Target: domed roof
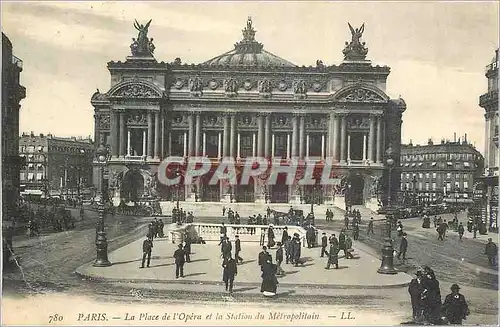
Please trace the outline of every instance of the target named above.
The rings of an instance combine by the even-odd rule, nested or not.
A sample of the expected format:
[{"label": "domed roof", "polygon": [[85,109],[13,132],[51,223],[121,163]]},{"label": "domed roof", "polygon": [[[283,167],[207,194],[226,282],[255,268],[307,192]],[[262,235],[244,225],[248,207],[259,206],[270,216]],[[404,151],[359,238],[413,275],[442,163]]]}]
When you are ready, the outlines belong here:
[{"label": "domed roof", "polygon": [[235,49],[215,57],[201,64],[203,65],[210,66],[250,67],[254,66],[263,67],[296,67],[296,65],[263,49],[263,45],[255,40],[255,35],[256,31],[253,29],[251,17],[248,17],[247,25],[243,32],[243,40],[235,44]]}]

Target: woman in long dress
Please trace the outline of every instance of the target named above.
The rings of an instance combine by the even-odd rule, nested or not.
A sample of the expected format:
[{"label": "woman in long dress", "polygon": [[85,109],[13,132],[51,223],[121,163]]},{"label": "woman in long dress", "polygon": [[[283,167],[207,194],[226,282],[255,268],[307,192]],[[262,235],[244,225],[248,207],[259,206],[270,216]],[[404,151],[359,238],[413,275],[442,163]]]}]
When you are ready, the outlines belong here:
[{"label": "woman in long dress", "polygon": [[268,260],[263,266],[262,271],[262,278],[261,291],[264,296],[272,296],[276,295],[278,281],[276,277],[277,270],[277,266]]}]

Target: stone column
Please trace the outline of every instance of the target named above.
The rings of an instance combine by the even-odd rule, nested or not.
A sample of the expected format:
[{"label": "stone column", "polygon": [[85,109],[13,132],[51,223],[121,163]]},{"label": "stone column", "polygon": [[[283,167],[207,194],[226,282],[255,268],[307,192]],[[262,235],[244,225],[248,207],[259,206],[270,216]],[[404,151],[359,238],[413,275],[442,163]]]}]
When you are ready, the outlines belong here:
[{"label": "stone column", "polygon": [[322,132],[321,139],[321,158],[325,158],[325,136]]},{"label": "stone column", "polygon": [[305,156],[306,158],[309,157],[310,149],[310,136],[308,133],[306,136],[306,152]]},{"label": "stone column", "polygon": [[381,163],[382,155],[382,129],[382,118],[383,117],[379,116],[377,118],[377,127],[376,146],[377,144],[376,153],[376,163]]},{"label": "stone column", "polygon": [[235,155],[234,151],[235,149],[235,141],[236,123],[236,116],[237,115],[233,114],[230,119],[231,119],[230,130],[230,150],[229,148],[230,155],[233,159]]},{"label": "stone column", "polygon": [[238,158],[242,157],[240,156],[241,152],[240,154],[241,147],[240,149],[241,139],[241,134],[239,133],[237,133],[237,158]]},{"label": "stone column", "polygon": [[374,161],[373,153],[373,149],[375,128],[375,116],[370,116],[370,127],[368,137],[368,159],[370,163]]},{"label": "stone column", "polygon": [[271,152],[271,157],[272,159],[275,155],[275,136],[273,132],[272,137]]},{"label": "stone column", "polygon": [[350,155],[350,148],[351,134],[349,133],[347,133],[347,161],[350,161],[351,160]]},{"label": "stone column", "polygon": [[188,156],[188,144],[187,139],[188,137],[187,132],[184,132],[183,138],[183,142],[184,150],[183,156],[186,157]]},{"label": "stone column", "polygon": [[222,155],[222,136],[220,131],[218,134],[218,159],[220,159]]},{"label": "stone column", "polygon": [[334,116],[332,128],[333,131],[332,136],[333,136],[332,143],[332,156],[334,161],[336,162],[339,160],[338,149],[338,124],[339,126],[338,116],[334,114]]},{"label": "stone column", "polygon": [[229,154],[229,116],[226,114],[224,114],[223,117],[223,121],[224,125],[223,130],[223,139],[224,137],[223,144],[223,150],[222,155],[223,157],[227,157]]},{"label": "stone column", "polygon": [[194,133],[195,125],[194,127],[195,122],[194,120],[195,118],[193,114],[191,113],[190,112],[188,119],[189,128],[188,143],[188,156],[193,156],[194,154]]},{"label": "stone column", "polygon": [[160,122],[160,113],[158,110],[155,114],[155,134],[154,151],[154,155],[155,159],[160,159],[161,154],[160,149],[161,141]]},{"label": "stone column", "polygon": [[366,161],[367,159],[367,143],[366,145],[367,138],[365,133],[363,133],[363,161]]},{"label": "stone column", "polygon": [[299,157],[302,159],[304,156],[304,148],[305,130],[305,118],[302,114],[300,117],[300,121],[299,140]]},{"label": "stone column", "polygon": [[290,151],[290,135],[291,134],[287,133],[287,159],[289,159],[291,154]]},{"label": "stone column", "polygon": [[147,147],[147,156],[148,158],[152,158],[153,156],[153,135],[154,131],[153,120],[153,114],[150,110],[148,113],[147,120],[148,124]]},{"label": "stone column", "polygon": [[168,156],[171,156],[172,154],[172,134],[170,131],[168,134]]},{"label": "stone column", "polygon": [[201,116],[198,112],[196,115],[196,119],[195,138],[195,148],[194,155],[197,156],[200,154],[200,145],[201,127]]},{"label": "stone column", "polygon": [[[264,138],[264,118],[262,115],[258,115],[257,120],[258,125],[257,146],[257,151],[254,150],[254,154],[252,155],[262,157],[264,154],[263,148]],[[253,134],[253,145],[255,149],[255,134]]]},{"label": "stone column", "polygon": [[347,131],[347,128],[346,117],[344,114],[341,118],[341,126],[340,155],[340,161],[344,163],[345,163],[346,159],[346,145],[347,139],[346,141],[347,135],[346,136]]},{"label": "stone column", "polygon": [[326,145],[327,143],[326,155],[329,157],[333,155],[333,124],[334,114],[335,113],[331,112],[328,119],[327,139]]},{"label": "stone column", "polygon": [[202,154],[204,158],[206,155],[206,134],[207,133],[203,132],[203,141],[202,146],[203,150],[201,151],[203,151]]},{"label": "stone column", "polygon": [[142,156],[146,156],[147,154],[147,141],[146,143],[147,137],[147,131],[145,130],[143,130],[143,141]]},{"label": "stone column", "polygon": [[294,114],[292,118],[292,131],[291,156],[288,157],[297,157],[298,154],[297,149],[297,140],[299,135],[298,134],[298,119],[299,119],[298,115]]},{"label": "stone column", "polygon": [[120,126],[119,135],[120,133],[119,140],[119,156],[121,157],[125,156],[127,152],[126,147],[126,137],[125,112],[120,112],[119,115],[120,122]]},{"label": "stone column", "polygon": [[[269,114],[268,113],[265,117],[265,138],[264,151],[264,155],[266,158],[270,157],[271,143],[270,145],[271,137],[271,115]],[[273,155],[271,156],[274,156],[274,152]]]},{"label": "stone column", "polygon": [[131,132],[129,129],[127,132],[127,149],[126,153],[128,153],[125,155],[129,156],[132,154],[130,153],[131,147]]},{"label": "stone column", "polygon": [[115,111],[111,111],[110,124],[111,133],[112,137],[112,142],[111,146],[112,154],[113,157],[117,157],[119,154],[119,134],[118,117],[118,113]]},{"label": "stone column", "polygon": [[[256,134],[254,133],[252,133],[252,155],[254,158],[257,154],[256,141]],[[262,152],[262,147],[260,147],[260,152]],[[262,153],[259,153],[259,156],[262,156]],[[262,142],[260,142],[260,145],[262,145]],[[259,137],[258,139],[260,140],[261,138]]]}]

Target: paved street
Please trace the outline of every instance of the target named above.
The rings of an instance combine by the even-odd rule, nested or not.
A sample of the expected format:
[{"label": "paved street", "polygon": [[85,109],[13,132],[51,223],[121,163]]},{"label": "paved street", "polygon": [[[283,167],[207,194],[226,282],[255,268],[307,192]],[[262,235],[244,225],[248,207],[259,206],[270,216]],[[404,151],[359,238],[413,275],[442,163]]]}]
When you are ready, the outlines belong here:
[{"label": "paved street", "polygon": [[[434,269],[438,277],[443,280],[473,287],[498,289],[498,271],[489,267],[487,258],[484,254],[485,239],[489,236],[480,236],[480,240],[472,240],[472,233],[466,233],[463,240],[459,241],[457,233],[453,231],[449,231],[444,241],[438,241],[435,229],[422,229],[421,220],[417,218],[403,220],[404,231],[408,234],[409,245],[406,262],[395,258],[395,266],[401,270],[412,274],[419,265],[428,265]],[[366,218],[363,217],[359,241],[368,245],[373,248],[374,254],[379,253],[382,245],[381,232],[382,222],[378,221],[374,224],[375,235],[366,236]],[[339,221],[329,222],[318,222],[318,228],[340,228],[344,223]],[[399,241],[395,231],[391,237],[396,240],[396,249],[398,249]],[[463,213],[458,219],[465,224],[466,220]],[[452,216],[442,215],[443,219],[451,220]]]}]

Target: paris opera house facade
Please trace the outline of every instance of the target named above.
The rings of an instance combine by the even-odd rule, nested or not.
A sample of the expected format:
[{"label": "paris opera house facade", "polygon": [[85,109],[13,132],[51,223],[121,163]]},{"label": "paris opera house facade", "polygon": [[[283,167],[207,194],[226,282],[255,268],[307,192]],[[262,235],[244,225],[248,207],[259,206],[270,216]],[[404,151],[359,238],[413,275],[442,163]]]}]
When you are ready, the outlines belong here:
[{"label": "paris opera house facade", "polygon": [[[326,65],[318,60],[315,66],[300,67],[265,50],[264,45],[255,40],[256,33],[250,17],[243,31],[243,39],[234,45],[234,49],[200,64],[183,64],[180,59],[167,63],[155,60],[152,39],[145,38],[149,25],[136,27],[140,32],[137,40],[133,39],[130,56],[123,62],[109,62],[108,67],[111,77],[110,89],[104,93],[97,91],[90,99],[95,111],[95,138],[107,146],[110,152],[105,175],[110,192],[116,198],[127,201],[155,195],[165,200],[221,202],[322,203],[333,203],[336,198],[346,198],[353,204],[385,202],[387,185],[391,183],[395,198],[400,182],[399,158],[402,116],[407,106],[402,99],[390,99],[385,92],[389,68],[373,65],[366,58],[368,50],[360,40],[365,26],[355,29],[349,25],[353,38],[343,46],[344,61],[339,65]],[[229,186],[220,184],[208,185],[210,173],[193,186],[167,187],[157,182],[157,170],[162,159],[169,156],[204,156],[210,158],[215,168],[222,157],[234,157],[237,163],[248,157],[281,158],[285,160],[294,157],[305,159],[309,157],[333,158],[337,186],[314,185],[304,186],[288,185],[279,177],[277,185],[263,185],[257,178],[248,185]],[[386,163],[389,156],[394,159],[394,164],[389,170]]]}]

